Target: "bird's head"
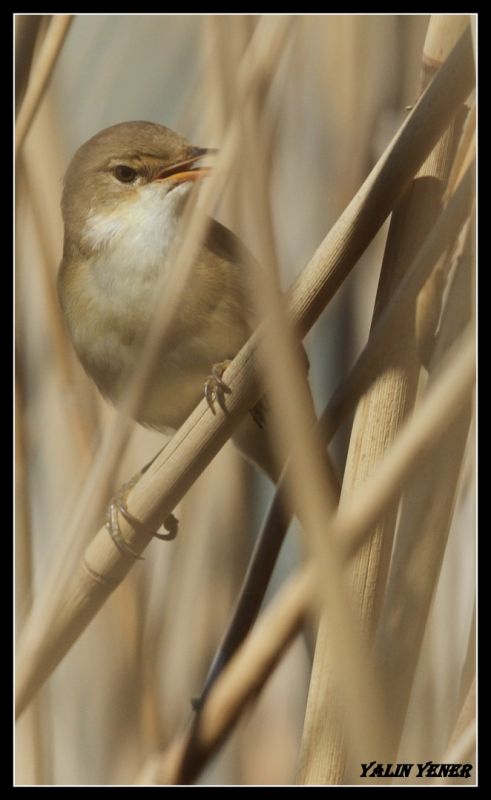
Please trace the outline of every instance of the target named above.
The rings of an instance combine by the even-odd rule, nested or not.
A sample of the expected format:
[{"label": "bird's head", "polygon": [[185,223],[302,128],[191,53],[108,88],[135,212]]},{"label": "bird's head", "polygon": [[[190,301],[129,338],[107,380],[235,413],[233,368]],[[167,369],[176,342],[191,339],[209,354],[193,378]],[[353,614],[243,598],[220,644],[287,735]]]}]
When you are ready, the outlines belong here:
[{"label": "bird's head", "polygon": [[202,164],[204,157],[214,152],[209,149],[192,146],[185,139],[168,128],[155,123],[134,121],[112,126],[98,133],[79,148],[72,160],[65,176],[62,203],[62,210],[65,227],[65,237],[82,249],[98,250],[104,248],[130,227],[135,230],[147,228],[149,224],[165,224],[165,220],[179,216],[194,182],[208,174],[210,169]]}]

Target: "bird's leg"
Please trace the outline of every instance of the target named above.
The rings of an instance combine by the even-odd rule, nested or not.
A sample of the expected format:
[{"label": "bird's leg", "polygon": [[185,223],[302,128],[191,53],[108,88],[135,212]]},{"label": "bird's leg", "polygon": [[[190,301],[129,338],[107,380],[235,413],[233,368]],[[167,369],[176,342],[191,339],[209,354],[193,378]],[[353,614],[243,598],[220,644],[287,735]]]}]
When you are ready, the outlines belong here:
[{"label": "bird's leg", "polygon": [[[143,559],[126,542],[121,533],[118,518],[118,512],[134,527],[142,527],[141,522],[131,515],[127,507],[127,498],[130,492],[138,482],[142,476],[154,462],[163,450],[160,450],[150,462],[149,462],[127,482],[125,482],[108,506],[106,514],[106,527],[115,545],[123,554],[131,556],[136,559]],[[176,537],[178,530],[178,519],[171,513],[166,519],[163,524],[168,533],[164,534],[156,532],[152,533],[154,537],[162,540],[169,541]]]},{"label": "bird's leg", "polygon": [[232,389],[223,381],[222,377],[225,371],[231,362],[230,358],[213,365],[211,374],[206,380],[204,386],[204,394],[210,408],[214,414],[216,413],[214,405],[215,399],[224,412],[227,413],[225,402],[225,394],[230,394]]}]

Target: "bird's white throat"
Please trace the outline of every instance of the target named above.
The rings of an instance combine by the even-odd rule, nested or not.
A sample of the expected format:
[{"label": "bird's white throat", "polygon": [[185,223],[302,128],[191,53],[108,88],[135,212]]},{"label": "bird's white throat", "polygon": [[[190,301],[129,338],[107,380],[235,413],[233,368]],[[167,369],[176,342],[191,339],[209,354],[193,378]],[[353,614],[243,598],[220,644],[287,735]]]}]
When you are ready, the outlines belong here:
[{"label": "bird's white throat", "polygon": [[128,297],[126,284],[130,283],[134,294],[139,285],[148,291],[155,283],[166,267],[167,257],[173,244],[186,197],[192,187],[192,183],[185,183],[168,191],[158,181],[139,187],[135,197],[122,202],[115,208],[105,211],[94,209],[88,215],[82,235],[84,243],[94,251],[93,274],[101,288]]}]

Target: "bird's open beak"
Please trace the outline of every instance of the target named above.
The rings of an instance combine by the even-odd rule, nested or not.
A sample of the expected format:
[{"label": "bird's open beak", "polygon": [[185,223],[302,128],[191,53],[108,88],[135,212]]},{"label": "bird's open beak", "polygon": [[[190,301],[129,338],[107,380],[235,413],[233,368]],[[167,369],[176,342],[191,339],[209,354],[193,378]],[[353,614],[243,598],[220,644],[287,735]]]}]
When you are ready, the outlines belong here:
[{"label": "bird's open beak", "polygon": [[193,154],[190,158],[164,168],[157,173],[153,179],[155,181],[168,180],[177,185],[189,181],[195,181],[207,176],[211,173],[211,167],[207,166],[195,166],[196,162],[200,161],[206,156],[215,154],[219,151],[209,148],[196,148],[193,148]]}]

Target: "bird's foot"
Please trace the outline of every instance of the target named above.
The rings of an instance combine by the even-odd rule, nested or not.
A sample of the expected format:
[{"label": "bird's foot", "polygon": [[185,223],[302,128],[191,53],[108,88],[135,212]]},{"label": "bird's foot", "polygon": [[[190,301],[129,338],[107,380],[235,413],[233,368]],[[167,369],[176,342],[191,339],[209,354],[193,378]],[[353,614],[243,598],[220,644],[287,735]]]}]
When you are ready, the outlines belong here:
[{"label": "bird's foot", "polygon": [[204,391],[205,397],[213,413],[216,413],[214,405],[215,400],[223,411],[227,413],[225,402],[225,395],[232,393],[230,387],[223,381],[222,377],[225,371],[231,363],[231,359],[228,359],[213,365],[211,374],[206,380],[204,386]]},{"label": "bird's foot", "polygon": [[[144,559],[130,547],[123,537],[119,525],[118,512],[135,528],[143,528],[141,522],[134,517],[129,511],[127,507],[127,498],[130,492],[139,481],[145,469],[135,475],[127,482],[123,485],[107,507],[106,516],[106,522],[105,526],[111,538],[118,549],[124,554],[138,560]],[[161,540],[170,541],[176,537],[178,530],[178,519],[171,513],[164,522],[164,527],[167,531],[167,534],[154,532],[153,536]]]}]

